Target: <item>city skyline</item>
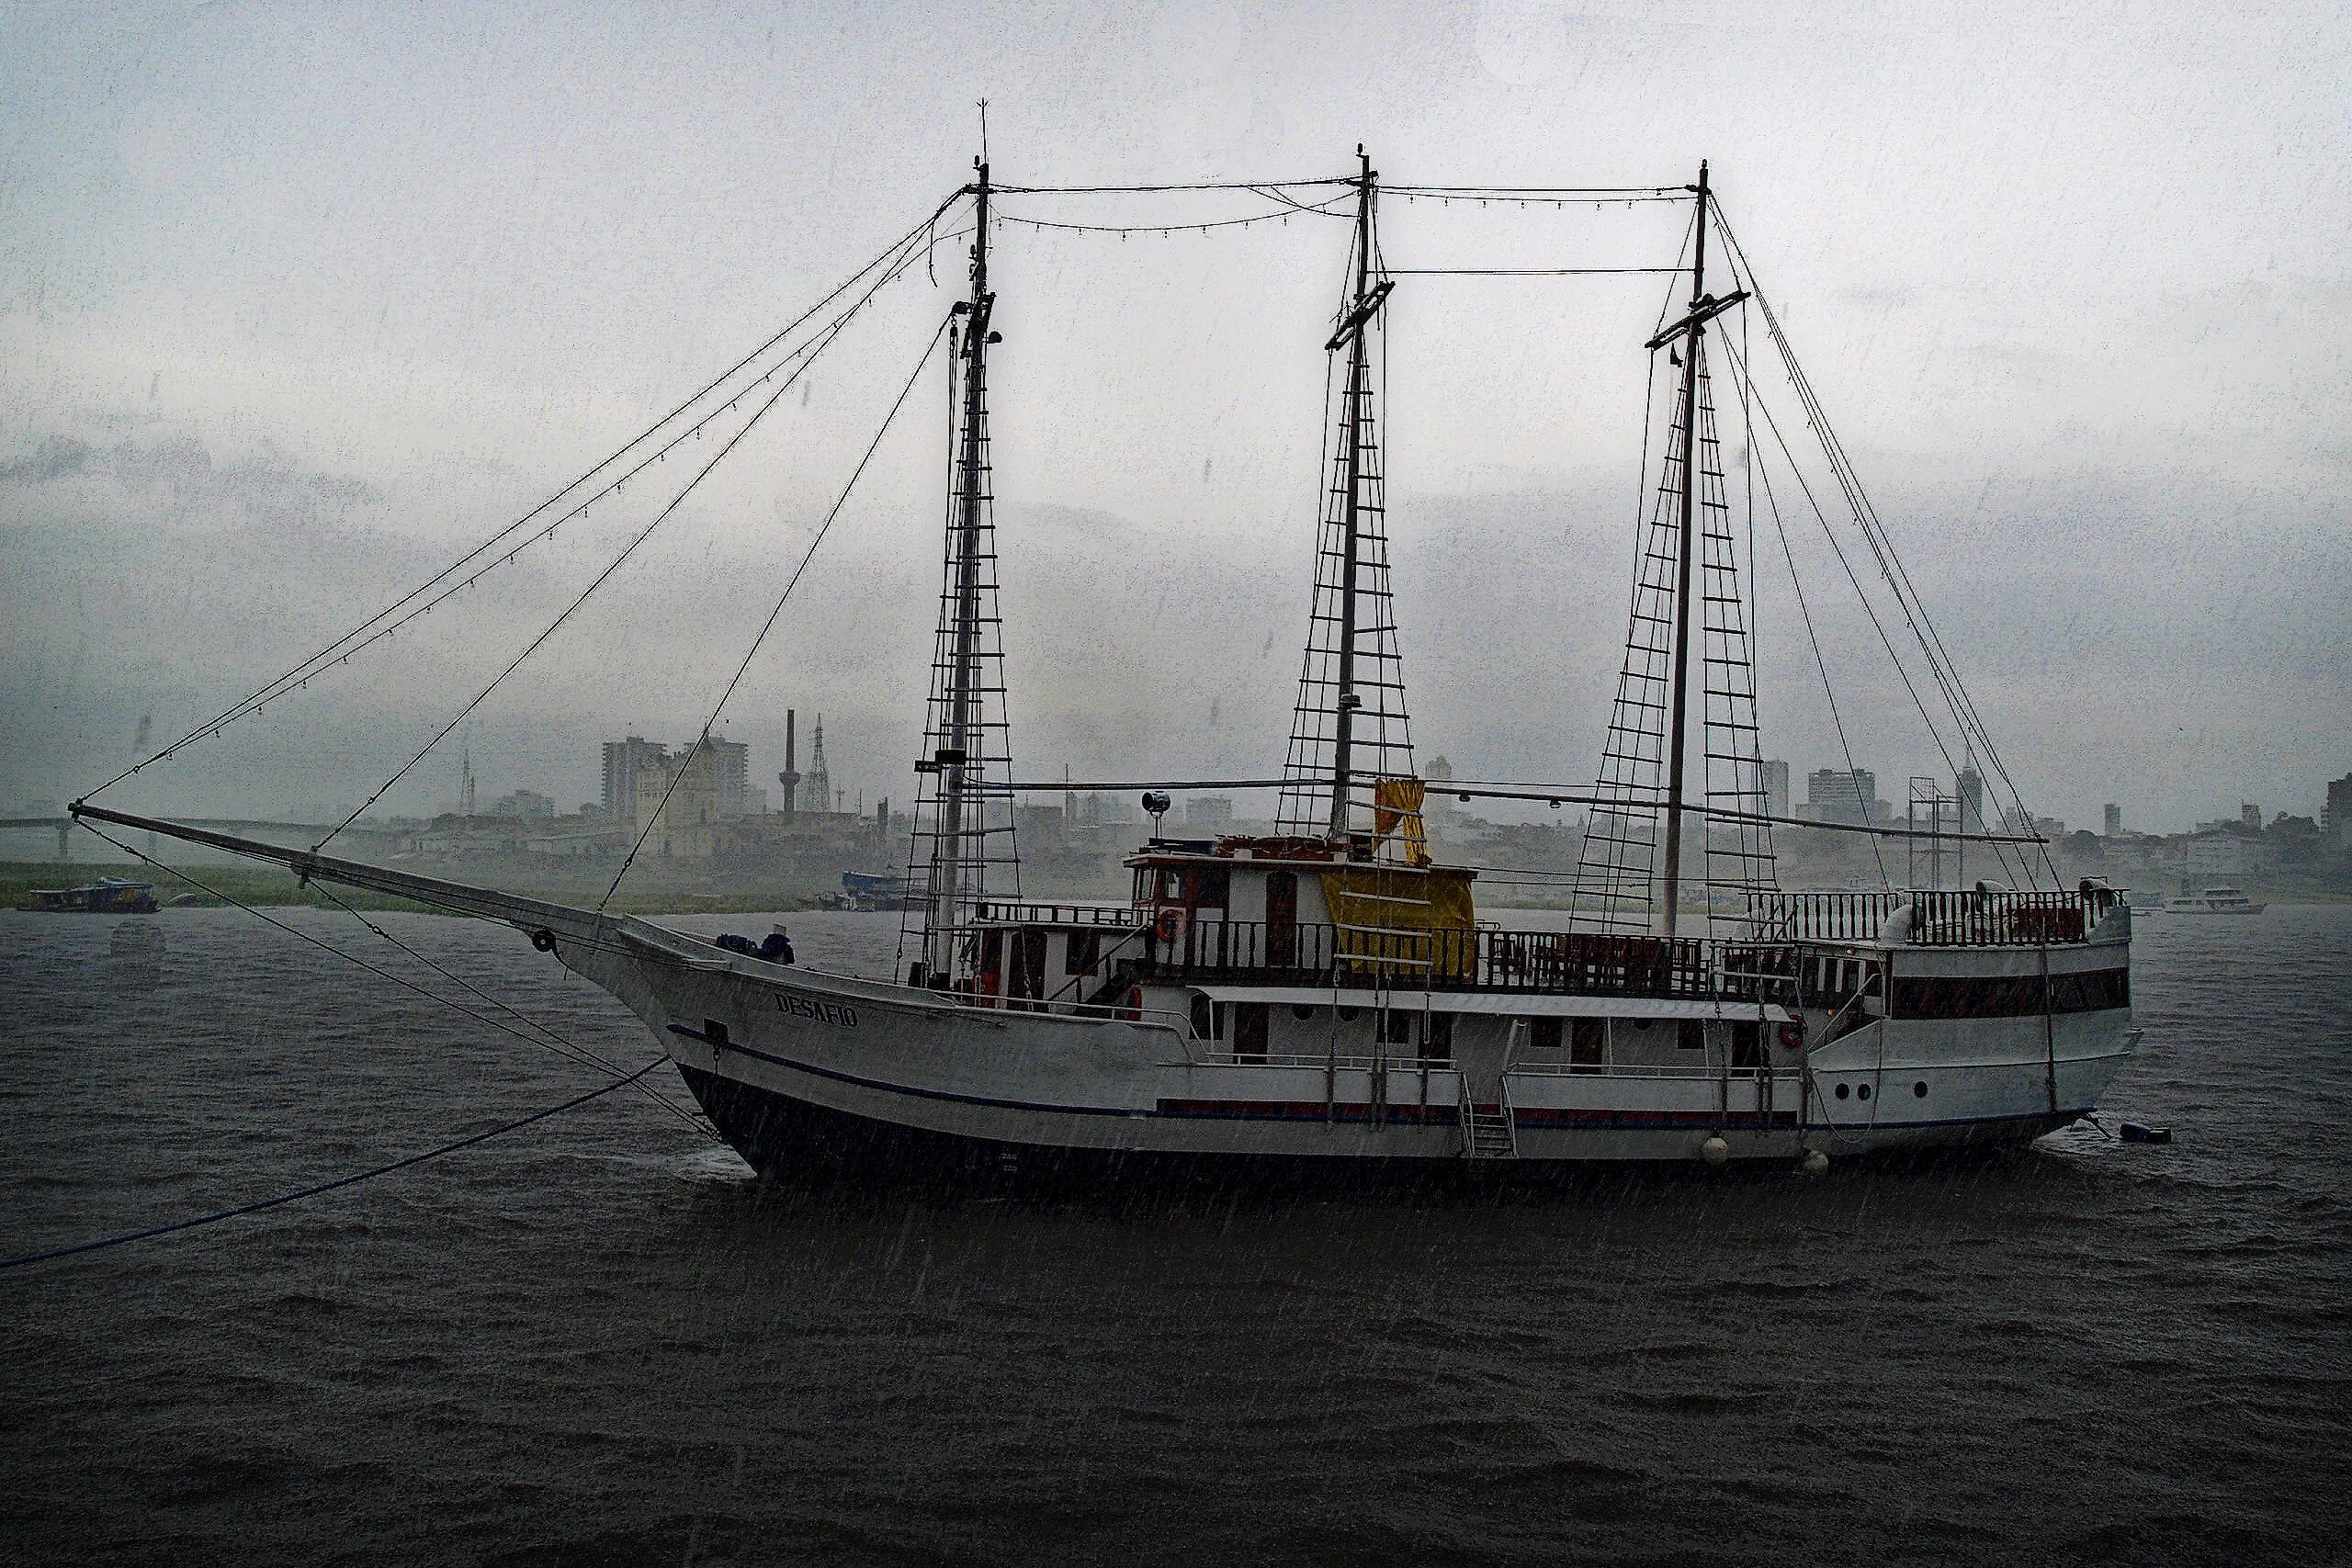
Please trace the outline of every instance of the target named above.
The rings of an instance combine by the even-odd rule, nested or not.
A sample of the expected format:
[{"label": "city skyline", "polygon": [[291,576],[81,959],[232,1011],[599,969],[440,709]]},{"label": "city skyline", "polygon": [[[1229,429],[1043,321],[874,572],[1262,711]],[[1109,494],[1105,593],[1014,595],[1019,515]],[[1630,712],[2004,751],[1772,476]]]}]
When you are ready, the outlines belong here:
[{"label": "city skyline", "polygon": [[[2335,694],[2352,686],[2352,467],[2344,455],[2346,193],[2306,173],[2352,147],[2340,113],[2352,37],[2332,11],[2311,11],[2290,68],[2253,68],[2271,26],[2213,12],[2151,27],[1995,6],[1955,37],[1884,11],[1810,21],[1759,5],[1690,18],[1609,4],[1391,12],[1379,61],[1337,77],[1306,16],[1208,5],[1102,22],[1076,46],[1100,69],[1041,73],[1006,30],[969,18],[895,50],[887,18],[841,14],[860,101],[749,8],[645,17],[637,36],[550,50],[465,25],[457,12],[118,11],[91,28],[34,8],[4,18],[0,209],[18,242],[0,262],[0,391],[25,414],[0,446],[0,795],[69,799],[127,762],[142,718],[161,740],[195,725],[516,514],[821,293],[967,175],[985,96],[1001,176],[1042,182],[1341,173],[1361,140],[1390,177],[1682,182],[1713,155],[1718,185],[2033,812],[2086,822],[2120,796],[2133,820],[2182,828],[2246,798],[2312,809],[2346,756]],[[1321,331],[1342,259],[1337,235],[1305,219],[1213,236],[1125,241],[1019,228],[1002,237],[996,436],[1014,757],[1021,772],[1261,777],[1279,757],[1312,580]],[[1640,345],[1657,303],[1648,286],[1403,278],[1391,334],[1392,535],[1405,676],[1419,739],[1473,773],[1589,783],[1601,747],[1640,460]],[[786,434],[763,438],[478,718],[481,754],[569,796],[581,746],[608,734],[690,734],[818,519],[956,278],[953,256],[910,276],[853,369],[811,383]],[[834,716],[840,778],[910,794],[937,561],[935,429],[898,432],[722,728],[766,753],[788,701]],[[558,539],[415,633],[154,773],[153,804],[360,800],[589,573],[621,518]],[[1543,230],[1400,198],[1384,218],[1401,263],[1644,261],[1670,241],[1636,212],[1565,212]],[[1948,773],[1851,617],[1822,628],[1852,754],[1889,779]],[[1768,570],[1758,637],[1764,733],[1777,756],[1842,766],[1797,607]],[[1884,85],[1953,63],[1987,89],[1897,115]],[[1665,110],[1691,53],[1752,67],[1721,96]],[[1849,59],[1804,116],[1772,85],[1824,45]],[[636,83],[615,107],[579,95],[605,79]],[[2035,47],[2001,42],[2029,15]]]}]

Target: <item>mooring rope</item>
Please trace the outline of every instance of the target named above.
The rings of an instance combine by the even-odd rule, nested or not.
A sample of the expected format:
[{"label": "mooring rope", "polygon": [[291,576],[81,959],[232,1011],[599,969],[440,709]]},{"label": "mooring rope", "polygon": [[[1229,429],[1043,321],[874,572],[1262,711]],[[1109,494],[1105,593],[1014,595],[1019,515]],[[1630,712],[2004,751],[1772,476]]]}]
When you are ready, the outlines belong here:
[{"label": "mooring rope", "polygon": [[624,1077],[484,1131],[369,1168],[193,1218],[1,1259],[0,1270],[12,1269],[168,1235],[254,1214],[401,1171],[483,1143],[574,1109],[639,1080],[663,1064],[664,1057]]}]

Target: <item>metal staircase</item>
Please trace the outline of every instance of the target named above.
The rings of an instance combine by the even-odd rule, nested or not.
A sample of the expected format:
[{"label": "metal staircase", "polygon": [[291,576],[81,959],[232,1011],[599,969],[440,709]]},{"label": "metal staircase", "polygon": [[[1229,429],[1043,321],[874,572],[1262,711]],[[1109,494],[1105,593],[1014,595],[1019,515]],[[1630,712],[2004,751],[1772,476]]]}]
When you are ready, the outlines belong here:
[{"label": "metal staircase", "polygon": [[1518,1157],[1514,1114],[1506,1080],[1500,1090],[1500,1101],[1492,1108],[1482,1108],[1474,1102],[1466,1076],[1462,1078],[1459,1107],[1463,1140],[1462,1154],[1467,1159],[1514,1159]]}]

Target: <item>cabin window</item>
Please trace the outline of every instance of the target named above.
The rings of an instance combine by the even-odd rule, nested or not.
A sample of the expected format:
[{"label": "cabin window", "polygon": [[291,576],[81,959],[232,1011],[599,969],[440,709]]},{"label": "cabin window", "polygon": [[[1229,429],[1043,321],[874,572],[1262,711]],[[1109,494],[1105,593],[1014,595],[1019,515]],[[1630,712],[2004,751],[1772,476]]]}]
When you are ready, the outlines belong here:
[{"label": "cabin window", "polygon": [[1262,1061],[1268,1056],[1269,1009],[1265,1003],[1245,1002],[1232,1005],[1233,1053],[1236,1061]]},{"label": "cabin window", "polygon": [[1412,1039],[1412,1015],[1408,1012],[1397,1010],[1387,1013],[1383,1022],[1383,1037],[1385,1043],[1392,1045],[1409,1045]]},{"label": "cabin window", "polygon": [[1159,898],[1161,902],[1177,903],[1182,900],[1183,874],[1178,868],[1170,867],[1162,869],[1159,878]]},{"label": "cabin window", "polygon": [[1572,1072],[1598,1072],[1603,1067],[1606,1051],[1606,1021],[1599,1018],[1579,1018],[1574,1020],[1569,1040],[1569,1063]]},{"label": "cabin window", "polygon": [[1070,975],[1091,975],[1100,962],[1102,933],[1093,931],[1072,931],[1066,938],[1064,973]]},{"label": "cabin window", "polygon": [[1759,1069],[1765,1066],[1761,1024],[1758,1020],[1733,1021],[1730,1025],[1731,1066],[1736,1069]]},{"label": "cabin window", "polygon": [[1450,1063],[1453,1058],[1453,1035],[1454,1015],[1449,1012],[1431,1012],[1428,1018],[1428,1037],[1423,1054],[1429,1059]]},{"label": "cabin window", "polygon": [[1196,1037],[1207,1040],[1218,1039],[1216,1028],[1217,1016],[1215,1005],[1209,998],[1204,995],[1194,995],[1190,1002],[1190,1020],[1193,1032]]},{"label": "cabin window", "polygon": [[1223,909],[1227,906],[1229,898],[1230,869],[1221,865],[1198,869],[1194,873],[1194,891],[1193,902],[1198,907]]},{"label": "cabin window", "polygon": [[1677,1045],[1679,1049],[1704,1051],[1705,1046],[1705,1030],[1702,1021],[1692,1019],[1685,1019],[1677,1021]]},{"label": "cabin window", "polygon": [[1529,1021],[1529,1046],[1532,1051],[1546,1053],[1556,1056],[1562,1045],[1564,1020],[1556,1016],[1532,1018]]}]

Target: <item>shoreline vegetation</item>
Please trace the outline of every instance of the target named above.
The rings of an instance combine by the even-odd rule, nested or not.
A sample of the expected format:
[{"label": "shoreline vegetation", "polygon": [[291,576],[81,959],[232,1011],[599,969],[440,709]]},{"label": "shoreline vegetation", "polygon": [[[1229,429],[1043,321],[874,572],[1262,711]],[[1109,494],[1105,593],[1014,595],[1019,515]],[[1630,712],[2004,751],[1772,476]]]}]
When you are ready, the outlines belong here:
[{"label": "shoreline vegetation", "polygon": [[[438,908],[360,888],[334,886],[332,898],[317,886],[302,886],[291,873],[273,867],[208,863],[188,867],[187,874],[204,885],[200,887],[168,870],[135,862],[75,861],[71,863],[0,862],[0,909],[23,910],[33,890],[78,886],[109,875],[153,884],[155,897],[166,908],[230,907],[232,901],[256,908],[350,908],[361,910],[451,914]],[[819,908],[816,900],[748,887],[725,887],[706,893],[654,886],[634,891],[625,886],[607,907],[616,913],[668,914],[788,912]],[[605,885],[582,881],[537,883],[506,889],[523,896],[594,908]]]}]

